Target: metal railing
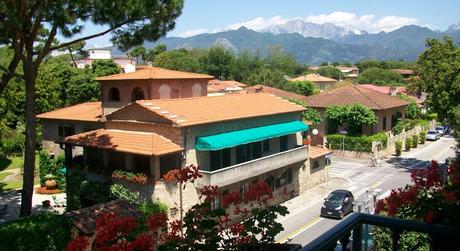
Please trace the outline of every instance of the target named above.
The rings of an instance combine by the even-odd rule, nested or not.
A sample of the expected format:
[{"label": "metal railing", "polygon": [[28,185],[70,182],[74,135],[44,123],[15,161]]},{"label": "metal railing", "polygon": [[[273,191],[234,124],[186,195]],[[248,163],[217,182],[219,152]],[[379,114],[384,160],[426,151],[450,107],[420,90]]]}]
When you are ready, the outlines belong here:
[{"label": "metal railing", "polygon": [[409,220],[400,219],[360,213],[353,213],[347,217],[338,224],[319,237],[308,244],[301,249],[303,251],[312,251],[335,250],[338,241],[341,245],[343,250],[349,250],[348,246],[351,244],[353,251],[362,250],[363,246],[363,228],[365,224],[381,227],[386,227],[391,230],[392,246],[392,250],[398,250],[398,243],[404,231],[408,231],[429,234],[429,241],[430,250],[442,250],[438,247],[442,240],[450,239],[456,240],[460,240],[460,228],[449,227],[436,224],[431,224]]}]

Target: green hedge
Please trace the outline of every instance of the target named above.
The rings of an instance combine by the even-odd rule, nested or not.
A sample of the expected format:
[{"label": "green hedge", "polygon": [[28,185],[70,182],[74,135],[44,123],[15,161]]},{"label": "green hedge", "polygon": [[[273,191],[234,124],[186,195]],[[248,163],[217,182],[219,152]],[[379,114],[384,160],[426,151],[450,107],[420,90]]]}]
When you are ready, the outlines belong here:
[{"label": "green hedge", "polygon": [[400,156],[402,152],[402,141],[399,140],[395,142],[395,154],[398,156]]},{"label": "green hedge", "polygon": [[386,149],[387,145],[388,136],[384,133],[375,134],[370,136],[345,136],[345,140],[343,135],[337,134],[328,135],[327,140],[329,148],[341,150],[342,148],[342,142],[344,142],[344,149],[349,151],[368,152],[372,152],[372,141],[380,141],[382,145],[381,145],[380,149]]},{"label": "green hedge", "polygon": [[31,216],[0,225],[0,239],[1,241],[0,250],[22,250],[26,251],[59,250],[64,250],[68,241],[70,240],[70,233],[71,223],[69,219],[62,215],[57,215],[49,213],[43,213],[43,214]]}]

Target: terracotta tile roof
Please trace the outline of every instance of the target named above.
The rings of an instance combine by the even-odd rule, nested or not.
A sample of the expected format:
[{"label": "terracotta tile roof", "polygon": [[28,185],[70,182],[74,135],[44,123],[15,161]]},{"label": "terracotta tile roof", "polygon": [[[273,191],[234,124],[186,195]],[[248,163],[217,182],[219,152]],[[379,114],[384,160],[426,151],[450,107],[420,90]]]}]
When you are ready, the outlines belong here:
[{"label": "terracotta tile roof", "polygon": [[406,93],[407,91],[405,87],[401,87],[383,86],[379,86],[371,84],[360,84],[359,87],[363,87],[367,89],[379,92],[387,95],[391,94],[391,90],[392,88],[396,88],[396,93],[398,94],[402,93]]},{"label": "terracotta tile roof", "polygon": [[296,78],[291,79],[290,81],[303,81],[320,82],[337,82],[337,80],[332,78],[325,77],[318,74],[306,74],[308,75],[300,76]]},{"label": "terracotta tile roof", "polygon": [[64,120],[81,121],[85,121],[96,122],[100,120],[102,116],[101,102],[87,102],[63,108],[48,112],[36,115],[36,117],[40,119],[47,119]]},{"label": "terracotta tile roof", "polygon": [[[211,96],[177,99],[153,100],[140,100],[120,110],[127,109],[134,105],[139,105],[147,109],[155,115],[170,121],[178,126],[189,126],[241,119],[255,117],[303,111],[306,109],[302,107],[270,94],[265,94],[238,94],[217,96],[209,97]],[[118,111],[107,116],[109,119],[118,113]]]},{"label": "terracotta tile roof", "polygon": [[327,148],[320,147],[316,146],[310,146],[309,149],[309,157],[310,159],[314,159],[328,154],[332,153],[333,151]]},{"label": "terracotta tile roof", "polygon": [[183,148],[164,137],[155,133],[146,132],[130,131],[111,129],[100,129],[66,137],[63,142],[73,145],[91,147],[116,151],[146,155],[154,155],[158,156],[170,153],[182,151]]},{"label": "terracotta tile roof", "polygon": [[108,202],[99,204],[89,207],[84,208],[77,210],[71,211],[64,214],[72,220],[72,224],[81,231],[87,235],[94,234],[96,227],[96,219],[100,217],[104,213],[115,213],[120,216],[129,216],[139,218],[143,215],[136,207],[130,205],[126,202],[122,200],[115,200]]},{"label": "terracotta tile roof", "polygon": [[256,86],[251,86],[246,89],[247,93],[267,93],[276,95],[276,96],[288,99],[290,98],[302,101],[306,96],[283,90],[272,87],[261,85],[254,85]]},{"label": "terracotta tile roof", "polygon": [[214,79],[214,77],[209,75],[193,73],[172,70],[156,67],[146,67],[148,68],[138,70],[134,72],[117,74],[96,78],[96,80],[103,80],[101,81],[110,80],[127,80],[150,79]]},{"label": "terracotta tile roof", "polygon": [[232,80],[228,80],[224,81],[224,80],[213,79],[208,82],[208,92],[221,92],[228,91],[241,90],[248,85]]},{"label": "terracotta tile roof", "polygon": [[337,105],[345,105],[357,103],[361,104],[371,109],[375,110],[379,110],[392,108],[404,106],[409,103],[397,97],[395,97],[364,88],[357,85],[348,85],[326,91],[322,93],[315,95],[306,97],[303,101],[309,106],[314,107],[327,107]]}]

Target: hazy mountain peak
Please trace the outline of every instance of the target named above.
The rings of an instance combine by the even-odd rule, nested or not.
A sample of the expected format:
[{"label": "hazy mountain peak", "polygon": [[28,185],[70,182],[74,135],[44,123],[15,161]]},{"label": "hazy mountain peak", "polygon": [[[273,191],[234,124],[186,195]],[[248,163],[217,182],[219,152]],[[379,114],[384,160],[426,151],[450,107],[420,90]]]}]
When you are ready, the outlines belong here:
[{"label": "hazy mountain peak", "polygon": [[305,37],[309,37],[331,39],[336,39],[344,36],[351,35],[357,35],[364,33],[361,31],[355,30],[349,27],[342,27],[329,23],[319,24],[310,22],[306,22],[299,19],[295,19],[287,22],[283,24],[271,26],[260,31],[263,32],[268,32],[274,34],[297,33]]},{"label": "hazy mountain peak", "polygon": [[453,24],[448,27],[447,32],[451,32],[460,31],[460,23],[456,23],[458,24]]}]

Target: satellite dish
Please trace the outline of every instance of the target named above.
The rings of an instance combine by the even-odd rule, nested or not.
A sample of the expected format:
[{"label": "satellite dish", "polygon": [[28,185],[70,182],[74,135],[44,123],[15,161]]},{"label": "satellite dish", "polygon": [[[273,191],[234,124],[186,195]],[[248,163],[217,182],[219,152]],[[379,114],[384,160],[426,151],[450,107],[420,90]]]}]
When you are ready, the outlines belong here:
[{"label": "satellite dish", "polygon": [[134,65],[130,64],[126,64],[124,67],[124,72],[127,73],[135,72],[135,70],[136,70]]}]

